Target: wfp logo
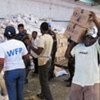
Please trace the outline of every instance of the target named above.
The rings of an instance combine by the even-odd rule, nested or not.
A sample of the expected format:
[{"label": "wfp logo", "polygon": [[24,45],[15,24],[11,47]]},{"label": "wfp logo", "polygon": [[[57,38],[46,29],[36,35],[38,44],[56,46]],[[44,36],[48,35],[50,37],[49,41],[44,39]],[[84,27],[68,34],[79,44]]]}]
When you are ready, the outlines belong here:
[{"label": "wfp logo", "polygon": [[17,55],[21,53],[22,52],[22,48],[17,48],[9,51],[7,51],[7,54],[9,57]]}]

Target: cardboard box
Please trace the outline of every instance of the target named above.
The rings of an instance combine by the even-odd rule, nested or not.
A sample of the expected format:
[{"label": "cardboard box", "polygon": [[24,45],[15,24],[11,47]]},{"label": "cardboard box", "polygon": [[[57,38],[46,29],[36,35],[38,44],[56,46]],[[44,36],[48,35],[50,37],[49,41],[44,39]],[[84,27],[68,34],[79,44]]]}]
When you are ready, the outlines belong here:
[{"label": "cardboard box", "polygon": [[74,41],[78,43],[80,42],[85,33],[86,29],[87,28],[84,28],[76,24],[70,22],[68,26],[67,27],[66,31],[65,32],[66,37],[69,38]]},{"label": "cardboard box", "polygon": [[73,30],[76,24],[69,22],[69,23],[64,34],[65,37],[70,38],[72,36]]},{"label": "cardboard box", "polygon": [[75,41],[77,43],[81,42],[82,39],[86,32],[86,29],[81,27],[77,25],[76,24],[75,29],[74,27],[72,34],[74,35],[71,36],[71,40]]},{"label": "cardboard box", "polygon": [[87,27],[88,26],[88,22],[90,17],[91,12],[87,10],[82,9],[78,7],[77,6],[74,10],[73,14],[70,21],[79,25],[82,27]]},{"label": "cardboard box", "polygon": [[81,9],[80,7],[76,7],[74,10],[74,11],[69,24],[68,25],[64,34],[64,36],[68,37],[66,38],[71,38],[71,40],[73,40],[75,42],[79,43],[81,40],[87,29],[90,27],[91,23],[89,20],[91,12],[87,10]]}]

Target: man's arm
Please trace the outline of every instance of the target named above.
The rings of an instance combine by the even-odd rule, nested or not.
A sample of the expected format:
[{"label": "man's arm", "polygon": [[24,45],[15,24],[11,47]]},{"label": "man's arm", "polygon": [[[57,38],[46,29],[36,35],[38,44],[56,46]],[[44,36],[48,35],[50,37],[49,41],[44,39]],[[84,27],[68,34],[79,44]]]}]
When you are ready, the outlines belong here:
[{"label": "man's arm", "polygon": [[71,40],[69,41],[70,43],[69,42],[68,46],[65,53],[65,57],[66,59],[71,57],[71,51],[74,47],[75,45],[76,47],[77,43]]},{"label": "man's arm", "polygon": [[[4,97],[5,95],[6,97],[7,93],[5,82],[2,74],[0,74],[0,85],[1,91]],[[8,100],[8,99],[7,98],[7,100]]]},{"label": "man's arm", "polygon": [[27,45],[28,45],[30,50],[32,50],[38,55],[40,55],[43,50],[43,48],[42,47],[34,48],[32,45],[31,41],[27,41]]},{"label": "man's arm", "polygon": [[98,29],[98,36],[100,36],[100,24],[97,19],[97,17],[94,12],[91,12],[91,15],[92,19],[91,19],[95,24]]},{"label": "man's arm", "polygon": [[0,58],[0,74],[3,68],[4,62],[4,58]]},{"label": "man's arm", "polygon": [[42,47],[34,48],[31,44],[30,47],[37,55],[40,55],[43,50],[43,48]]},{"label": "man's arm", "polygon": [[29,66],[30,66],[30,61],[29,54],[27,54],[23,56],[24,64],[25,62],[26,67]]}]

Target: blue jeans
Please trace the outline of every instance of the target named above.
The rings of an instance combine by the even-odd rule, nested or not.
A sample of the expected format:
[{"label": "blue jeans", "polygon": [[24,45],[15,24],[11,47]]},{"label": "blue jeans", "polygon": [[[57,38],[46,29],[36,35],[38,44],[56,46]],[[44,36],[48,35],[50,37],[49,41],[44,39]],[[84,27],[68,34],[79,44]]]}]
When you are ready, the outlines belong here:
[{"label": "blue jeans", "polygon": [[23,88],[25,79],[25,69],[15,69],[17,70],[7,71],[6,71],[4,76],[7,89],[9,98],[9,100],[24,100],[23,92]]}]

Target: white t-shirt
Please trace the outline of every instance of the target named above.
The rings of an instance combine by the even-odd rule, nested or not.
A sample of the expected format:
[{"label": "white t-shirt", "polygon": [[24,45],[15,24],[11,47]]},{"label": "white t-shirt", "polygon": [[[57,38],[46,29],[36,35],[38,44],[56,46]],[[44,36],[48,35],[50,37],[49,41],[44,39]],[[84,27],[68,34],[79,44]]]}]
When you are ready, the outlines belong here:
[{"label": "white t-shirt", "polygon": [[42,53],[38,56],[41,57],[45,58],[46,62],[47,61],[51,58],[51,53],[52,49],[53,41],[52,37],[48,34],[44,34],[44,35],[40,37],[38,47],[42,47],[43,49]]},{"label": "white t-shirt", "polygon": [[12,39],[11,40],[7,40],[7,41],[0,44],[0,58],[4,58],[5,59],[4,62],[4,71],[7,71],[17,69],[21,69],[25,68],[24,62],[23,61],[22,56],[26,55],[28,52],[24,44],[22,44],[24,43],[18,40]]},{"label": "white t-shirt", "polygon": [[73,83],[83,86],[95,85],[93,84],[98,83],[100,82],[99,69],[98,60],[97,53],[98,50],[100,55],[100,45],[99,47],[98,41],[91,46],[86,47],[84,44],[79,44],[72,49],[71,53],[74,57],[75,55],[75,71],[73,79]]},{"label": "white t-shirt", "polygon": [[[39,40],[37,37],[36,39],[32,39],[32,46],[37,49],[38,44]],[[38,55],[32,50],[31,49],[31,54],[34,58],[38,58]]]}]

